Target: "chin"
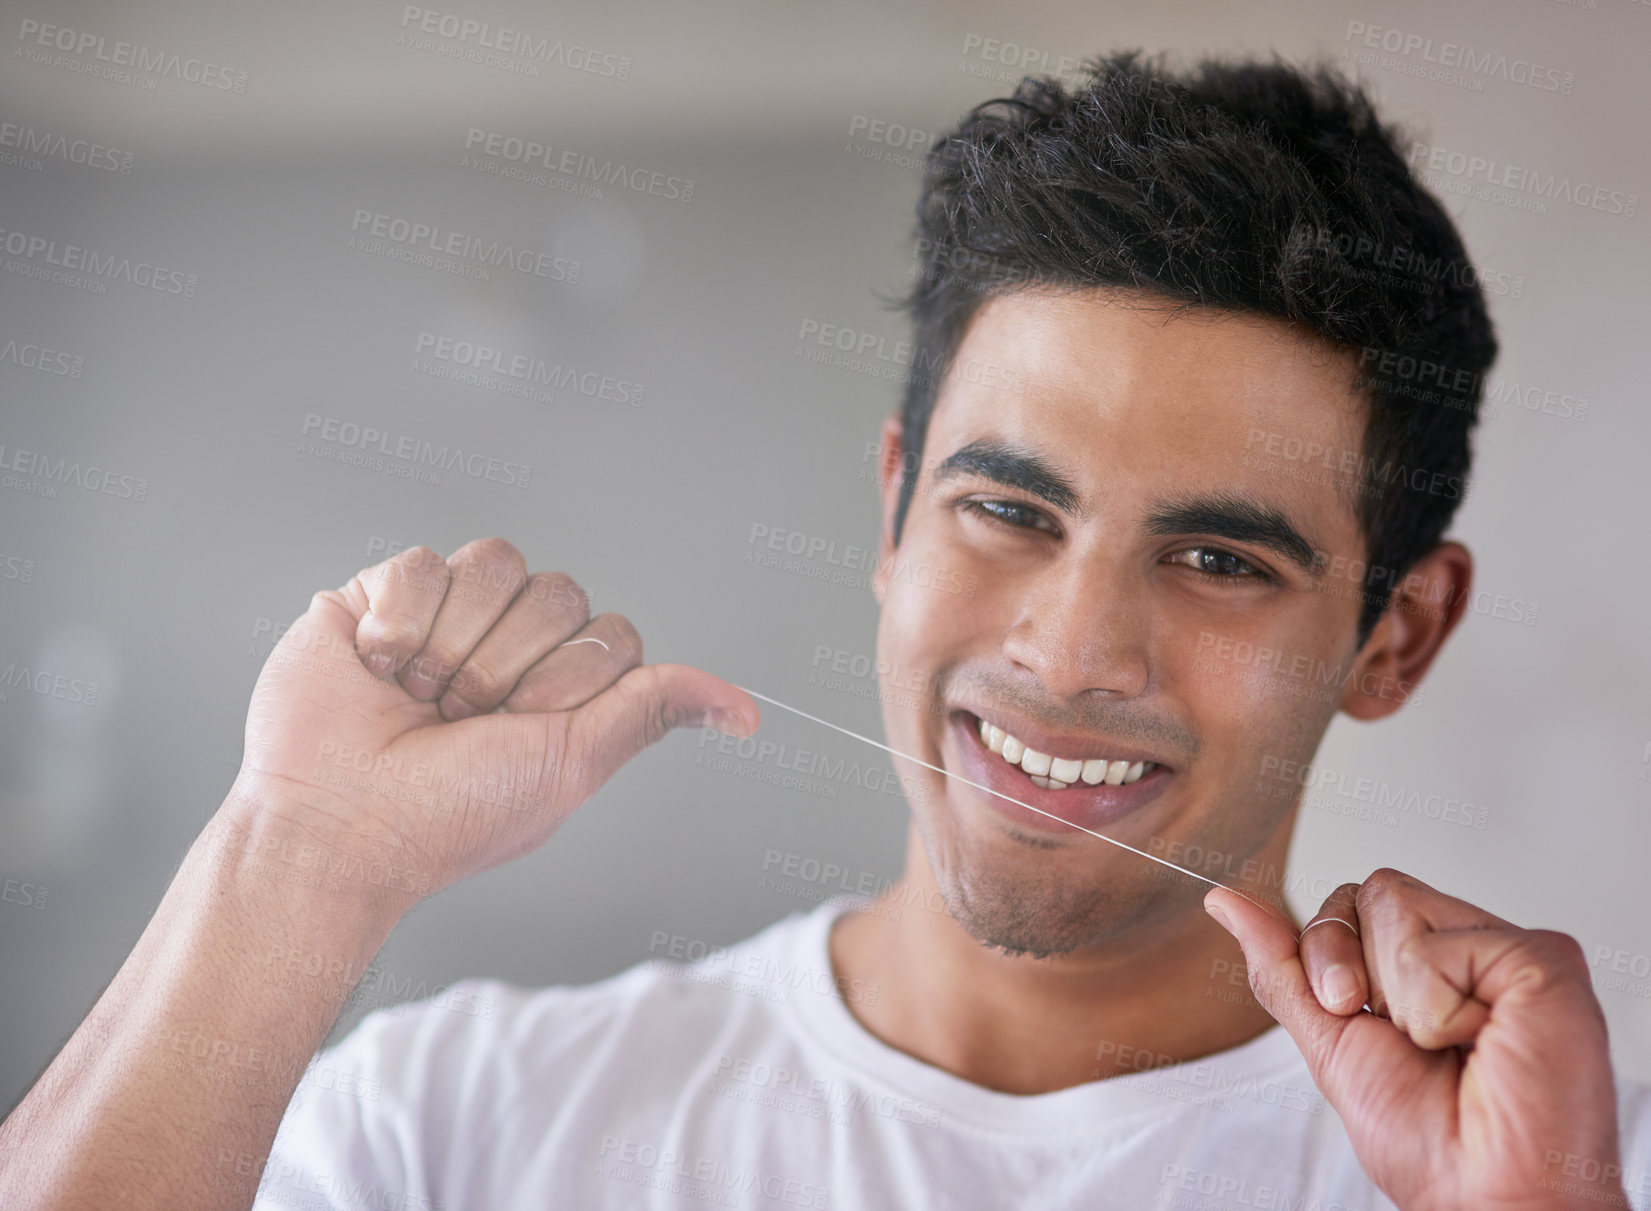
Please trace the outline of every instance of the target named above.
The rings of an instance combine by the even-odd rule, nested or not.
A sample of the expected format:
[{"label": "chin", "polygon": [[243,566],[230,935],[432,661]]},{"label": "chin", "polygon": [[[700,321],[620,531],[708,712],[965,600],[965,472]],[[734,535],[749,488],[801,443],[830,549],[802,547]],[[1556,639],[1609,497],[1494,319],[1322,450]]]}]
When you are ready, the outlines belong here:
[{"label": "chin", "polygon": [[1107,942],[1155,917],[1169,884],[1144,885],[1141,872],[1121,873],[1115,858],[1131,859],[1125,852],[1097,853],[1092,865],[1058,860],[1044,846],[1075,852],[1033,834],[1030,848],[1022,838],[999,834],[984,837],[959,835],[955,816],[936,833],[935,822],[922,812],[915,816],[931,869],[951,916],[975,941],[1013,956],[1049,958]]}]

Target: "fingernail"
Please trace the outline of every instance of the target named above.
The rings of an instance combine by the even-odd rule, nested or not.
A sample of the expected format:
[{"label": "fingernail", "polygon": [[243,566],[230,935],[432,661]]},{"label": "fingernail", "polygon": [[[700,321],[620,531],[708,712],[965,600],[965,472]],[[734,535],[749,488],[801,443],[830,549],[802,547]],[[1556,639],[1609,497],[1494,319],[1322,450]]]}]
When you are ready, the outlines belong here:
[{"label": "fingernail", "polygon": [[1234,932],[1230,920],[1224,911],[1216,905],[1206,903],[1206,912],[1220,925],[1230,933]]},{"label": "fingernail", "polygon": [[702,726],[716,730],[732,737],[741,738],[745,736],[741,721],[737,714],[720,708],[714,708],[707,711],[702,721]]},{"label": "fingernail", "polygon": [[1357,977],[1347,965],[1336,964],[1327,969],[1321,977],[1321,984],[1324,995],[1329,1005],[1342,1005],[1357,995],[1358,987]]},{"label": "fingernail", "polygon": [[392,658],[388,653],[380,652],[374,652],[365,658],[364,662],[369,671],[376,677],[382,678],[391,670]]}]

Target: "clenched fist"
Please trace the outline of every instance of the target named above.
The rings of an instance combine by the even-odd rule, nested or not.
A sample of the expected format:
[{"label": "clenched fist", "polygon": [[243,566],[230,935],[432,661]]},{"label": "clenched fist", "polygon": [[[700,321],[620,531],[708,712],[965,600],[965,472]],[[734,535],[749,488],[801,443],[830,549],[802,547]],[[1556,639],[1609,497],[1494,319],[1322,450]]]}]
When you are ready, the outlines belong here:
[{"label": "clenched fist", "polygon": [[291,837],[302,837],[313,853],[303,864],[411,906],[418,897],[533,850],[628,759],[676,726],[710,726],[741,737],[753,733],[760,715],[748,695],[704,671],[676,664],[645,665],[636,629],[620,614],[589,615],[588,597],[568,576],[528,572],[521,552],[499,538],[471,542],[446,559],[428,548],[413,548],[355,576],[341,589],[318,592],[270,655],[255,686],[248,716],[243,764],[228,805],[256,837],[277,837],[290,864]]},{"label": "clenched fist", "polygon": [[1591,989],[1586,961],[1575,939],[1551,931],[1523,929],[1398,871],[1384,868],[1361,883],[1340,886],[1298,936],[1284,920],[1225,888],[1209,891],[1205,905],[1242,945],[1253,992],[1296,1042],[1317,1085],[1340,1116],[1364,1171],[1405,1211],[1546,1211],[1628,1205],[1623,1188],[1615,1093],[1604,1015]]}]

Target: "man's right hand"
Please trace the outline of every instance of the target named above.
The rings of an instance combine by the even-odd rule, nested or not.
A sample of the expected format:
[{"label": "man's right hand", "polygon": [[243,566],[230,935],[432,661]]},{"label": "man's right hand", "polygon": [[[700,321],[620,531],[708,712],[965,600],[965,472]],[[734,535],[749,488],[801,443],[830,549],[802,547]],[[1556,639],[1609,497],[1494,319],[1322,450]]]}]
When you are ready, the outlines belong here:
[{"label": "man's right hand", "polygon": [[742,737],[755,731],[760,712],[748,695],[704,671],[681,665],[643,665],[641,641],[633,625],[617,613],[590,617],[588,597],[568,576],[528,572],[522,554],[502,539],[481,539],[444,558],[427,547],[412,548],[354,576],[344,588],[319,592],[271,653],[255,687],[248,715],[243,766],[224,810],[239,813],[251,836],[305,836],[323,849],[319,869],[372,880],[409,907],[419,897],[535,849],[627,760],[677,726],[711,726]]},{"label": "man's right hand", "polygon": [[[643,666],[637,632],[617,614],[589,618],[586,596],[566,576],[527,576],[520,553],[500,540],[482,540],[445,559],[420,547],[357,575],[341,590],[320,592],[270,655],[253,693],[241,771],[227,799],[190,848],[138,943],[79,1028],[0,1128],[0,1206],[45,1211],[91,1206],[199,1211],[248,1207],[284,1110],[351,989],[403,913],[419,896],[535,848],[628,758],[675,726],[708,724],[739,735],[753,732],[759,715],[749,696],[703,671],[676,665]],[[386,877],[392,869],[412,874],[411,885]],[[289,958],[304,974],[288,979]]]}]

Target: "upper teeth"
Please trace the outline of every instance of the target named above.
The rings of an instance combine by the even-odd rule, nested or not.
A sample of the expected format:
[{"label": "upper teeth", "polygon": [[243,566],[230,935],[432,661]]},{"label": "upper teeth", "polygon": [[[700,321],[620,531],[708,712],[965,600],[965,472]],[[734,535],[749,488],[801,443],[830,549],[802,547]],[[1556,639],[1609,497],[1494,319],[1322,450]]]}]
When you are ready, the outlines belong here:
[{"label": "upper teeth", "polygon": [[1046,789],[1062,789],[1079,780],[1090,785],[1102,784],[1116,785],[1133,783],[1157,765],[1153,762],[1117,760],[1057,758],[1030,748],[1018,739],[986,721],[980,720],[980,735],[988,748],[1027,773],[1035,784]]}]

